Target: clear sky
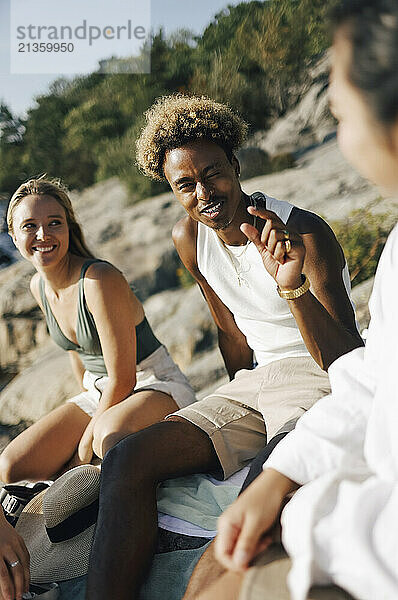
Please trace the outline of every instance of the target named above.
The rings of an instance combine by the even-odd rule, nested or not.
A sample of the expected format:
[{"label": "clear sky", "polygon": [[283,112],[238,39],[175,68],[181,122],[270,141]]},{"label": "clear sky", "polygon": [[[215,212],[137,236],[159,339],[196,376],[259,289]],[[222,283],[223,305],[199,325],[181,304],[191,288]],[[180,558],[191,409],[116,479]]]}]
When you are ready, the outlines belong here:
[{"label": "clear sky", "polygon": [[[151,0],[151,17],[152,27],[156,32],[161,26],[168,35],[177,29],[181,28],[190,29],[199,35],[211,20],[213,16],[229,5],[239,4],[243,0]],[[4,101],[11,109],[13,113],[21,114],[34,104],[34,97],[46,91],[50,83],[55,79],[54,75],[12,75],[6,74],[8,66],[8,43],[7,36],[2,35],[2,29],[9,23],[8,10],[9,0],[0,0],[0,101]],[[66,0],[52,0],[64,3]],[[111,3],[113,0],[102,0]],[[84,6],[84,0],[80,3]]]}]

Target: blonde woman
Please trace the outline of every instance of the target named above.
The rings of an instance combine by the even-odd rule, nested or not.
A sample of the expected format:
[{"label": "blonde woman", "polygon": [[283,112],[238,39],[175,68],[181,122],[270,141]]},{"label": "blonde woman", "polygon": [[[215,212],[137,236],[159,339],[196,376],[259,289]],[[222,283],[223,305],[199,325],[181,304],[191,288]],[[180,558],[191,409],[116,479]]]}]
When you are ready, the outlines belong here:
[{"label": "blonde woman", "polygon": [[32,179],[18,188],[10,202],[7,215],[9,232],[18,250],[36,269],[30,285],[32,293],[45,315],[50,335],[56,343],[69,354],[73,371],[81,388],[81,393],[42,418],[11,442],[0,457],[0,478],[7,482],[50,478],[66,468],[91,461],[93,453],[102,458],[109,447],[122,438],[162,419],[168,414],[194,401],[194,394],[186,379],[152,331],[146,319],[142,304],[131,290],[123,275],[112,265],[94,257],[87,247],[67,193],[59,183],[41,179]]}]

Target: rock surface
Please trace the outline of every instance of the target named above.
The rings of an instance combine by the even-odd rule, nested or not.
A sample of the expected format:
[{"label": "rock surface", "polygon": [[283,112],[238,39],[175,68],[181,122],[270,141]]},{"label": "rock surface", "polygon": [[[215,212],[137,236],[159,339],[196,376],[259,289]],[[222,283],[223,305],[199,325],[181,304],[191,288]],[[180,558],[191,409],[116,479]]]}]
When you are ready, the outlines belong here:
[{"label": "rock surface", "polygon": [[171,240],[171,232],[173,225],[185,214],[182,208],[175,200],[170,192],[130,206],[127,192],[117,178],[113,178],[87,189],[80,195],[74,194],[74,203],[80,222],[83,226],[88,244],[93,249],[95,254],[108,260],[119,267],[134,287],[141,300],[161,291],[178,286],[177,269],[180,263]]},{"label": "rock surface", "polygon": [[159,339],[166,344],[174,359],[182,369],[186,370],[195,358],[206,350],[215,346],[217,342],[217,336],[216,327],[201,293],[198,287],[195,285],[187,289],[171,290],[160,293],[147,300],[144,304],[146,313]]},{"label": "rock surface", "polygon": [[336,122],[330,112],[329,107],[329,76],[330,62],[329,55],[325,54],[308,72],[308,79],[297,105],[274,123],[268,131],[256,133],[249,143],[257,146],[272,156],[288,152],[296,153],[301,149],[320,144],[336,131]]},{"label": "rock surface", "polygon": [[288,152],[296,153],[298,150],[321,143],[327,139],[336,130],[336,123],[329,110],[329,104],[328,85],[330,61],[327,53],[308,71],[308,81],[297,105],[283,117],[277,120],[267,132],[260,132],[256,134],[251,142],[257,145],[271,156]]},{"label": "rock surface", "polygon": [[374,276],[372,278],[359,284],[353,289],[352,298],[354,302],[356,310],[356,314],[358,326],[361,333],[368,327],[370,319],[369,307],[368,305],[369,301],[372,291],[374,283]]},{"label": "rock surface", "polygon": [[288,201],[295,205],[315,212],[330,221],[344,218],[353,210],[367,208],[376,213],[390,213],[395,219],[398,215],[398,201],[385,198],[381,198],[379,191],[372,185],[361,177],[345,160],[338,148],[336,140],[331,140],[321,146],[305,153],[299,158],[295,168],[245,181],[243,187],[247,193],[252,193],[256,190],[261,190],[274,197]]},{"label": "rock surface", "polygon": [[34,362],[28,366],[7,385],[0,395],[0,407],[1,423],[8,426],[17,425],[21,422],[32,423],[67,399],[79,393],[79,388],[75,379],[72,374],[67,354],[50,341],[38,354]]},{"label": "rock surface", "polygon": [[42,314],[30,292],[29,283],[34,271],[30,264],[24,261],[20,260],[9,267],[0,271],[0,370],[18,372],[33,360],[36,350],[48,342],[46,327]]}]

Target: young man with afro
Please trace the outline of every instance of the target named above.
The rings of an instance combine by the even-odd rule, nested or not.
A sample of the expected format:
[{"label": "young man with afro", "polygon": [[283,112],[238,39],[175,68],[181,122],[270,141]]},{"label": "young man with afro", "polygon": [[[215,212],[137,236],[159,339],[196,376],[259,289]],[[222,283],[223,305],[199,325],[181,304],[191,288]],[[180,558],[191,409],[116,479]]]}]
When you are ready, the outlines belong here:
[{"label": "young man with afro", "polygon": [[181,260],[199,285],[218,329],[219,347],[231,381],[204,399],[171,415],[165,420],[122,440],[108,452],[103,463],[99,514],[89,573],[87,599],[135,598],[151,563],[157,536],[156,490],[158,483],[166,479],[195,473],[210,472],[221,478],[230,476],[254,457],[265,444],[330,391],[327,369],[336,358],[363,344],[356,328],[353,308],[349,298],[349,275],[342,250],[329,226],[316,215],[259,192],[249,196],[241,189],[239,164],[235,153],[245,140],[248,125],[227,106],[206,98],[178,95],[159,99],[146,114],[147,122],[137,143],[137,160],[142,172],[156,180],[165,179],[188,214],[174,226],[173,239]]}]

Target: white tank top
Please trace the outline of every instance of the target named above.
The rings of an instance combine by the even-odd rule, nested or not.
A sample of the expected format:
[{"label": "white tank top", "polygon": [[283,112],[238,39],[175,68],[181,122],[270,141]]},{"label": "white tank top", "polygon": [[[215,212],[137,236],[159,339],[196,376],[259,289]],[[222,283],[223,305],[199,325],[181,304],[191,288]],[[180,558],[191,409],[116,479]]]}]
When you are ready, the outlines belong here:
[{"label": "white tank top", "polygon": [[[219,297],[232,313],[238,327],[246,337],[248,345],[254,352],[255,358],[259,366],[288,357],[310,356],[295,320],[289,309],[287,301],[281,298],[277,292],[275,279],[265,270],[261,257],[254,244],[250,242],[244,246],[225,246],[214,230],[198,222],[197,239],[197,256],[198,268],[209,284]],[[264,194],[267,210],[274,211],[285,224],[289,218],[293,207],[290,203],[277,200]],[[342,275],[347,292],[350,296],[350,280],[347,265],[345,265]]]}]

